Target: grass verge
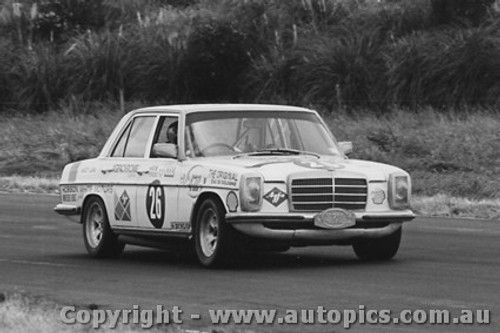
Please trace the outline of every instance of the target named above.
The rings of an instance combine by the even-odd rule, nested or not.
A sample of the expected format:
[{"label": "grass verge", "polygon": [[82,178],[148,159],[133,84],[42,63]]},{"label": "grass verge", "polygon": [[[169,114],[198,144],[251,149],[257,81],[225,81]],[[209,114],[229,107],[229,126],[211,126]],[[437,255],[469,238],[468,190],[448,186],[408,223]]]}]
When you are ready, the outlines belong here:
[{"label": "grass verge", "polygon": [[[11,293],[0,293],[0,332],[19,333],[80,332],[87,332],[96,331],[104,333],[119,332],[143,332],[145,329],[139,324],[126,324],[118,323],[117,327],[113,328],[109,327],[109,324],[104,324],[97,330],[92,327],[92,323],[86,324],[64,324],[60,317],[61,310],[64,306],[42,297],[35,297],[24,293],[15,292]],[[209,328],[203,329],[190,329],[162,324],[147,329],[148,332],[177,333],[207,333],[211,332],[224,333],[235,333],[244,331],[233,328],[227,328],[214,330]],[[75,306],[76,310],[98,310],[94,304],[89,306]]]},{"label": "grass verge", "polygon": [[[500,199],[485,199],[479,200],[451,197],[444,194],[439,194],[434,196],[413,196],[412,201],[412,208],[416,214],[431,217],[449,217],[468,218],[491,219],[500,219]],[[29,176],[25,177],[21,176],[9,176],[7,177],[0,177],[0,191],[23,193],[35,193],[58,194],[58,178],[45,178]]]},{"label": "grass verge", "polygon": [[[497,132],[500,127],[500,114],[475,109],[470,113],[455,114],[451,112],[445,114],[431,109],[423,109],[418,111],[393,110],[390,114],[378,116],[368,111],[350,114],[346,111],[327,111],[326,121],[339,141],[354,141],[354,152],[352,158],[374,161],[398,166],[412,174],[415,211],[423,215],[438,216],[494,218],[499,217],[500,195],[500,140]],[[0,124],[0,190],[16,192],[57,193],[57,181],[59,174],[67,163],[97,156],[111,131],[122,115],[114,104],[92,103],[87,105],[65,105],[59,110],[41,115],[15,116],[5,117]],[[141,106],[137,103],[127,105],[127,110]]]}]

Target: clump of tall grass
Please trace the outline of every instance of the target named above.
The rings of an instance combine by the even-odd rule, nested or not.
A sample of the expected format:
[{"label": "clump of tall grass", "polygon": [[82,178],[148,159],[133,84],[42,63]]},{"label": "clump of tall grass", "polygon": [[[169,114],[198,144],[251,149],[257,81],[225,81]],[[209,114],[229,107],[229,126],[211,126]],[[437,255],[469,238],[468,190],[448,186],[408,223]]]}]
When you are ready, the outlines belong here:
[{"label": "clump of tall grass", "polygon": [[38,44],[32,50],[18,49],[19,55],[18,57],[19,61],[14,62],[11,67],[7,72],[11,79],[9,83],[12,85],[13,93],[13,102],[17,103],[18,108],[26,110],[35,110],[39,111],[46,110],[60,101],[68,97],[66,88],[71,79],[69,69],[65,64],[65,59],[59,55],[57,51],[45,44]]},{"label": "clump of tall grass", "polygon": [[89,33],[76,39],[69,49],[65,51],[62,57],[68,70],[71,69],[68,73],[71,77],[66,88],[68,89],[67,94],[81,97],[85,100],[98,100],[117,99],[125,84],[124,74],[129,54],[126,50],[124,41],[118,33],[114,33],[108,32],[99,34]]},{"label": "clump of tall grass", "polygon": [[385,89],[384,75],[384,64],[380,56],[382,41],[386,37],[377,30],[354,31],[347,27],[343,27],[320,39],[306,39],[299,45],[291,60],[294,71],[291,76],[291,86],[296,89],[295,95],[301,97],[297,102],[301,104],[315,104],[330,109],[334,108],[375,106],[380,104],[379,95]]},{"label": "clump of tall grass", "polygon": [[498,105],[500,93],[500,60],[497,55],[500,51],[500,34],[496,24],[477,28],[463,29],[458,31],[454,29],[436,32],[424,32],[402,38],[395,43],[385,52],[387,65],[388,91],[388,98],[393,104],[414,106],[419,105],[429,105],[440,108],[452,106],[458,108],[468,105],[487,106],[494,106]]}]

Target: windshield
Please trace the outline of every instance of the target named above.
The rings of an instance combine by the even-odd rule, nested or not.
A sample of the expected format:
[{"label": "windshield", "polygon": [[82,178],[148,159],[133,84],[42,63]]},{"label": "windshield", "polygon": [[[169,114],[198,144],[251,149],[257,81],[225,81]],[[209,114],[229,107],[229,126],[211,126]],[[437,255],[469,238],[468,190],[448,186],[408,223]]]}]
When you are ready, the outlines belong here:
[{"label": "windshield", "polygon": [[186,155],[192,157],[249,154],[247,155],[290,154],[341,155],[334,139],[325,127],[316,114],[307,112],[245,111],[224,111],[222,112],[208,112],[188,114],[186,118]]}]

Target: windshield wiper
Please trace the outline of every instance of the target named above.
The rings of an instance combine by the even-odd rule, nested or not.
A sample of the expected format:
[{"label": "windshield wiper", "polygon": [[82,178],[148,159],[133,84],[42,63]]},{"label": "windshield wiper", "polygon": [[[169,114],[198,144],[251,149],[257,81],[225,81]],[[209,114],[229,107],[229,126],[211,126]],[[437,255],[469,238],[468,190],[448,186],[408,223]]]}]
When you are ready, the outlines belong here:
[{"label": "windshield wiper", "polygon": [[314,156],[320,159],[320,155],[316,153],[305,151],[298,150],[294,149],[274,148],[270,148],[268,149],[261,149],[251,152],[235,156],[234,158],[236,158],[244,156],[253,156],[274,155],[309,155]]}]

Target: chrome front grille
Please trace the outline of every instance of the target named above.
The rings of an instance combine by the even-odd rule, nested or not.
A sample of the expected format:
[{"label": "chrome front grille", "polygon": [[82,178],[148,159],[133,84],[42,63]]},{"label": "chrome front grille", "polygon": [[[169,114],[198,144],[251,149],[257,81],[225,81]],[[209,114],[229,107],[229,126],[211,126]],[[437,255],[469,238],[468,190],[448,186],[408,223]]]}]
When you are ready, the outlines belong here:
[{"label": "chrome front grille", "polygon": [[291,180],[291,207],[293,211],[321,211],[330,208],[341,208],[349,210],[361,210],[365,209],[367,198],[367,183],[365,179],[355,178],[297,178]]}]

